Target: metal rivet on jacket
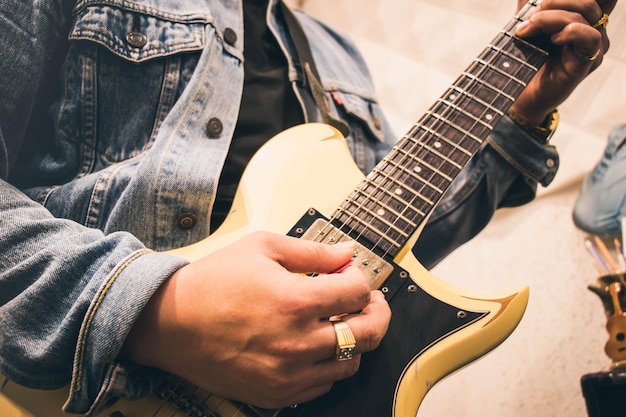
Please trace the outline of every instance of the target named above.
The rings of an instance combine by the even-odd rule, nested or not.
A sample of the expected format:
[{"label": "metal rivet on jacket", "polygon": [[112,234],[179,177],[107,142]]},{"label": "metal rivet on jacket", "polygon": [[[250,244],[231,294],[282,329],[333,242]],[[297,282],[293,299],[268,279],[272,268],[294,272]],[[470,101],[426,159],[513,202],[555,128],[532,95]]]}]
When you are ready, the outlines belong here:
[{"label": "metal rivet on jacket", "polygon": [[218,118],[211,118],[206,122],[207,133],[210,138],[219,138],[223,131],[223,125],[220,119]]},{"label": "metal rivet on jacket", "polygon": [[230,28],[226,28],[223,33],[224,39],[226,43],[232,46],[237,42],[237,36],[236,32],[232,29]]},{"label": "metal rivet on jacket", "polygon": [[131,31],[133,32],[129,32],[126,36],[126,40],[128,44],[132,46],[137,48],[141,48],[145,46],[147,42],[147,37],[143,33],[136,31]]},{"label": "metal rivet on jacket", "polygon": [[177,226],[182,230],[188,230],[193,228],[197,223],[197,216],[193,213],[187,212],[180,215],[177,220]]}]

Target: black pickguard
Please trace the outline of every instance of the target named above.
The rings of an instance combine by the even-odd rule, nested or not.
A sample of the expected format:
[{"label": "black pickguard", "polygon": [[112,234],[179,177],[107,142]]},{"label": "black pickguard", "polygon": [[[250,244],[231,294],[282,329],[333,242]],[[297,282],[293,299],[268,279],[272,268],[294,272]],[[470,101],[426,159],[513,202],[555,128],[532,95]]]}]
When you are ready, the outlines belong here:
[{"label": "black pickguard", "polygon": [[[481,318],[488,313],[461,310],[430,295],[408,277],[408,272],[394,264],[394,271],[382,287],[392,310],[392,317],[388,332],[380,345],[375,351],[362,355],[361,365],[358,373],[354,377],[335,383],[331,392],[311,402],[279,411],[278,417],[349,417],[353,416],[366,417],[380,417],[391,416],[396,386],[401,379],[405,368],[430,346]],[[317,218],[322,217],[317,211],[310,210],[288,234],[299,237]]]}]

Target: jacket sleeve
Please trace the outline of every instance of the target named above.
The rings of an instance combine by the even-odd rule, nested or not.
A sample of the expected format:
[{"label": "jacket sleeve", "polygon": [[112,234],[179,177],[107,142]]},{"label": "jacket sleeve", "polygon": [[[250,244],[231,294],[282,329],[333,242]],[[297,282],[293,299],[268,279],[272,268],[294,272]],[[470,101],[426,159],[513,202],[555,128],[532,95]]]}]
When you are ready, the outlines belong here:
[{"label": "jacket sleeve", "polygon": [[[60,64],[52,57],[63,57],[62,52],[73,1],[62,0],[26,1],[0,1],[0,46],[2,58],[0,66],[0,371],[15,382],[35,388],[58,388],[71,382],[71,398],[67,405],[68,411],[86,412],[101,395],[102,382],[122,373],[116,371],[115,357],[136,317],[151,295],[162,282],[186,262],[181,258],[149,251],[136,239],[126,232],[107,235],[73,222],[53,217],[44,207],[34,202],[6,181],[20,152],[30,151],[32,146],[23,139],[37,137],[37,131],[27,131],[27,126],[36,126],[44,106],[51,101],[44,95],[55,89],[44,88],[55,75]],[[125,382],[118,376],[113,386],[124,386]],[[41,110],[34,103],[42,103]]]},{"label": "jacket sleeve", "polygon": [[522,130],[509,117],[503,117],[488,139],[474,157],[456,178],[435,208],[413,249],[414,254],[427,269],[432,268],[453,251],[476,236],[489,222],[497,209],[504,207],[516,207],[532,201],[535,197],[538,184],[546,186],[551,182],[556,174],[560,162],[555,146],[540,144]]}]

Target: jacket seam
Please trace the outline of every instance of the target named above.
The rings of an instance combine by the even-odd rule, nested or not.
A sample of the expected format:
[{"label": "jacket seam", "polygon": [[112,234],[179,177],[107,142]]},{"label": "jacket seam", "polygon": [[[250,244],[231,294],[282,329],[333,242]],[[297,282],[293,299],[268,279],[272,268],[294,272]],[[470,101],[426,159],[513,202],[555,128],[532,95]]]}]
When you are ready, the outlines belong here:
[{"label": "jacket seam", "polygon": [[141,256],[142,256],[153,251],[146,249],[137,253],[125,261],[115,272],[108,281],[100,293],[88,316],[85,326],[85,329],[79,341],[78,364],[77,375],[72,388],[76,391],[80,391],[81,387],[81,382],[83,371],[83,366],[86,342],[88,334],[96,313],[104,298],[108,291],[116,280],[129,264]]}]

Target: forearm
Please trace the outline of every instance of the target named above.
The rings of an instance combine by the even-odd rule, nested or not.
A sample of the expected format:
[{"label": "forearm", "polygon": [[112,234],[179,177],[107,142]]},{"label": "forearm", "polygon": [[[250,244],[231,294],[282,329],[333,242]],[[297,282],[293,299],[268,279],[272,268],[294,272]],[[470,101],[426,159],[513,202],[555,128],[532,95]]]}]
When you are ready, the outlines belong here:
[{"label": "forearm", "polygon": [[0,371],[19,383],[37,388],[53,388],[65,385],[72,380],[72,388],[80,383],[81,391],[72,391],[70,406],[74,412],[85,412],[92,404],[101,389],[103,379],[112,366],[127,334],[139,313],[150,297],[163,281],[184,264],[184,260],[169,255],[150,252],[138,241],[129,234],[117,233],[105,236],[99,231],[83,227],[73,222],[54,218],[43,208],[6,183],[0,182],[0,284],[0,331],[3,342],[0,346]]}]

